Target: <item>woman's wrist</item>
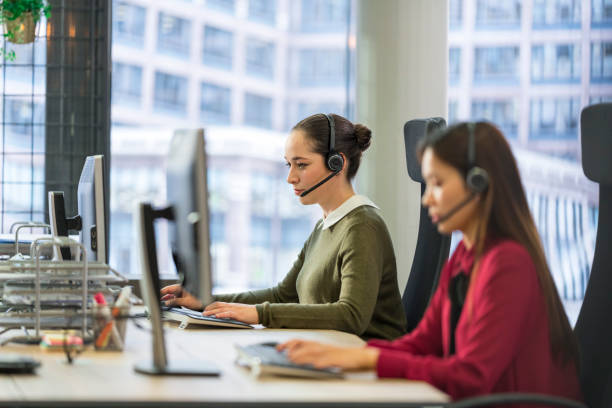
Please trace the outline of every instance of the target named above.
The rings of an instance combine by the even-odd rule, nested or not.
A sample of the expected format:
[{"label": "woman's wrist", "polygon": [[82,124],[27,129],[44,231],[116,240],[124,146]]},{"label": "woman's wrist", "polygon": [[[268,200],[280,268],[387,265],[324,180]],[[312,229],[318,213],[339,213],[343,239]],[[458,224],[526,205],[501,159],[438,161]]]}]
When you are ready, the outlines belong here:
[{"label": "woman's wrist", "polygon": [[376,369],[380,353],[380,349],[373,347],[366,347],[362,350],[363,354],[362,364],[363,368],[372,369]]}]

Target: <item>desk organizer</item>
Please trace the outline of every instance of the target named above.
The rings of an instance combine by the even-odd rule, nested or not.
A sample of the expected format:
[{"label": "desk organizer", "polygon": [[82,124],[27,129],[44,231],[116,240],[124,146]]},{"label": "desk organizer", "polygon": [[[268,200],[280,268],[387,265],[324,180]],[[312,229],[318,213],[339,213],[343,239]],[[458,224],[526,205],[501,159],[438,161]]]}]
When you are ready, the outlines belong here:
[{"label": "desk organizer", "polygon": [[[5,330],[24,327],[35,330],[35,336],[39,338],[41,329],[65,328],[80,329],[84,338],[92,336],[92,322],[94,318],[92,297],[94,293],[100,292],[111,301],[118,292],[120,287],[111,285],[127,281],[128,280],[105,263],[87,261],[86,249],[82,244],[66,237],[38,238],[32,244],[30,249],[31,259],[7,261],[0,263],[0,294],[2,298],[0,305],[0,326]],[[54,246],[80,249],[81,260],[55,261],[41,259],[40,252]]]}]

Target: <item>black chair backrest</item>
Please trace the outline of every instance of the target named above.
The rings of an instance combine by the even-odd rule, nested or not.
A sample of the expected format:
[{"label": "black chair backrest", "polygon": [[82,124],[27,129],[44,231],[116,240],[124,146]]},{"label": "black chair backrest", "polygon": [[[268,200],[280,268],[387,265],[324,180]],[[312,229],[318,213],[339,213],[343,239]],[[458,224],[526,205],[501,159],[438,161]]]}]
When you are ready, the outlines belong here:
[{"label": "black chair backrest", "polygon": [[[431,221],[426,209],[421,206],[418,235],[416,247],[408,281],[402,297],[402,301],[407,320],[407,328],[408,332],[412,331],[417,325],[422,317],[432,295],[438,283],[440,271],[448,258],[451,237],[441,235]],[[413,119],[404,124],[404,136],[407,166],[409,175],[412,180],[421,183],[421,198],[425,190],[425,184],[421,174],[420,165],[417,159],[416,150],[419,140],[430,132],[440,129],[447,125],[443,118]]]},{"label": "black chair backrest", "polygon": [[586,402],[590,408],[612,408],[612,320],[609,316],[612,312],[612,102],[585,107],[581,114],[582,165],[585,175],[592,181],[599,183],[599,214],[595,250],[589,281],[575,330],[581,352],[581,383]]}]

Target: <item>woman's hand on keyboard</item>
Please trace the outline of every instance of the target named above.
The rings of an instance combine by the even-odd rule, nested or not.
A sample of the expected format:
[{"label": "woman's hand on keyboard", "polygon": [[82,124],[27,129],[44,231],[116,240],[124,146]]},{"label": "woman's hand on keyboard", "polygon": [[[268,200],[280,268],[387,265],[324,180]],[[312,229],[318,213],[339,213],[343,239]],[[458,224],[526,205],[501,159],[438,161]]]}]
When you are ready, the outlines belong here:
[{"label": "woman's hand on keyboard", "polygon": [[344,370],[366,370],[375,368],[378,360],[379,350],[375,348],[365,347],[341,347],[323,344],[317,342],[294,339],[280,345],[276,347],[280,351],[286,350],[289,359],[296,364],[310,364],[317,368],[338,367]]},{"label": "woman's hand on keyboard", "polygon": [[171,307],[178,307],[183,306],[193,310],[203,310],[203,304],[196,298],[188,292],[182,288],[181,284],[173,284],[165,287],[161,289],[161,300],[165,301],[165,305]]},{"label": "woman's hand on keyboard", "polygon": [[208,316],[213,315],[218,318],[224,318],[237,320],[249,324],[259,324],[259,317],[255,305],[242,304],[238,303],[214,302],[207,306],[203,312],[204,316]]}]

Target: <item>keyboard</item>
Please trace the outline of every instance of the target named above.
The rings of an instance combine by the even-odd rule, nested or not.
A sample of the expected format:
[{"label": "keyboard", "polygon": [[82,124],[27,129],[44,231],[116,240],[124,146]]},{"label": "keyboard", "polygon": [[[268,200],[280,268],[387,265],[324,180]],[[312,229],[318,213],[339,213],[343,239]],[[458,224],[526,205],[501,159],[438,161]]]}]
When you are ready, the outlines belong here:
[{"label": "keyboard", "polygon": [[202,315],[202,312],[185,308],[181,308],[169,307],[171,308],[162,307],[163,318],[180,322],[179,328],[183,329],[186,328],[190,325],[202,325],[235,328],[244,328],[248,329],[253,327],[252,325],[236,320],[219,318],[212,316],[206,316]]},{"label": "keyboard", "polygon": [[260,343],[245,346],[235,345],[238,352],[237,363],[250,368],[253,374],[257,377],[264,375],[278,375],[295,377],[318,378],[343,378],[342,372],[339,368],[335,367],[319,369],[307,364],[302,365],[291,362],[288,358],[285,352],[276,350],[277,343]]}]

